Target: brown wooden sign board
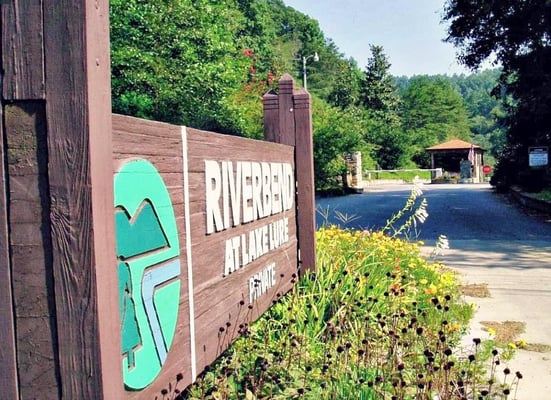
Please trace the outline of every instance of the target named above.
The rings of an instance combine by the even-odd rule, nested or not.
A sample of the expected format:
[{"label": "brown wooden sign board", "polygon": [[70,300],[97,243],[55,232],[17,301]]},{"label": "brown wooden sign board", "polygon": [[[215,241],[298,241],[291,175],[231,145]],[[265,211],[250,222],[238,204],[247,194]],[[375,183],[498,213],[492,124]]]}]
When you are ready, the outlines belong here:
[{"label": "brown wooden sign board", "polygon": [[[140,343],[122,356],[123,372],[128,390],[128,398],[153,398],[169,385],[181,389],[190,384],[203,369],[214,361],[239,335],[239,326],[254,321],[279,297],[288,291],[297,272],[297,237],[295,203],[294,147],[285,145],[216,134],[171,125],[115,115],[113,119],[113,132],[115,187],[115,202],[120,212],[129,189],[146,190],[148,177],[138,178],[139,184],[133,186],[131,178],[122,176],[132,174],[130,166],[154,167],[168,191],[175,221],[179,246],[171,265],[178,264],[179,299],[175,324],[160,324],[166,341],[171,343],[157,375],[144,378],[134,372],[147,366],[146,361],[160,357],[157,350],[144,357],[147,345],[154,345],[156,341],[139,338]],[[155,199],[149,199],[146,192],[126,210],[130,223],[137,227],[139,211],[145,216],[145,207],[136,205],[141,201],[154,209],[155,215],[160,216]],[[143,288],[146,274],[153,276],[156,265],[146,265],[141,279]],[[133,296],[136,319],[139,325],[141,301]],[[139,265],[127,257],[130,270]],[[143,337],[149,328],[139,326],[138,330]],[[173,336],[165,333],[166,329],[174,329]],[[117,242],[124,230],[117,230]],[[145,297],[146,289],[136,289]],[[160,221],[161,229],[169,226]]]},{"label": "brown wooden sign board", "polygon": [[0,338],[0,389],[7,398],[24,398],[39,395],[41,399],[146,399],[163,398],[165,390],[183,389],[237,337],[240,324],[255,320],[279,295],[290,289],[293,273],[315,267],[311,109],[308,93],[295,93],[291,76],[281,78],[279,95],[264,97],[266,138],[286,145],[218,135],[171,125],[118,116],[111,116],[108,0],[37,0],[0,2],[0,41],[2,74],[0,95],[0,295],[2,299]]}]

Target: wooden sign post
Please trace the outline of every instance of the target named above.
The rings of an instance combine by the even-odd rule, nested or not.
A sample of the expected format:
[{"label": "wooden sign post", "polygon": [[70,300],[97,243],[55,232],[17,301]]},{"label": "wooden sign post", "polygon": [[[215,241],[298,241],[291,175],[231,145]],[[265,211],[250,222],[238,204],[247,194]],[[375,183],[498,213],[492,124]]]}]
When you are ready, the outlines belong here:
[{"label": "wooden sign post", "polygon": [[112,305],[117,303],[117,274],[112,265],[115,258],[113,216],[109,34],[109,5],[107,0],[28,0],[1,2],[2,92],[1,103],[5,124],[2,128],[4,136],[0,142],[2,191],[0,195],[0,282],[2,327],[11,320],[15,327],[0,336],[0,379],[5,398],[78,399],[118,399],[123,390],[120,384],[120,366],[117,362],[120,348],[118,312]]},{"label": "wooden sign post", "polygon": [[269,92],[263,97],[264,109],[264,131],[266,140],[294,146],[295,150],[297,190],[297,203],[298,210],[297,223],[300,227],[298,234],[298,243],[300,251],[299,264],[302,272],[315,269],[315,205],[312,122],[310,96],[305,89],[295,90],[293,78],[286,73],[279,82],[279,93]]}]

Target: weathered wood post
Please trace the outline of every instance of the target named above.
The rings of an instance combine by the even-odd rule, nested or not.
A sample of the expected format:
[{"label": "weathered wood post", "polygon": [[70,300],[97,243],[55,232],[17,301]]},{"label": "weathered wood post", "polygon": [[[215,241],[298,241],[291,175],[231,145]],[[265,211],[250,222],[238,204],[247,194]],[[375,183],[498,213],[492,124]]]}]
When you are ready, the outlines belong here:
[{"label": "weathered wood post", "polygon": [[15,351],[15,340],[12,290],[10,264],[9,249],[7,205],[4,145],[3,106],[0,103],[0,190],[0,223],[0,366],[0,389],[7,398],[19,399],[17,383],[17,371]]},{"label": "weathered wood post", "polygon": [[310,269],[315,269],[316,254],[315,249],[315,205],[312,126],[310,95],[305,89],[295,91],[293,78],[288,74],[284,74],[279,82],[279,93],[269,92],[263,97],[264,109],[264,119],[265,139],[284,144],[295,146],[295,155],[297,187],[297,214],[299,257],[301,272]]},{"label": "weathered wood post", "polygon": [[121,380],[118,304],[113,212],[109,35],[109,5],[107,0],[12,0],[0,2],[1,34],[1,103],[4,125],[0,125],[0,294],[0,364],[1,398],[80,399],[120,399],[123,391]]}]

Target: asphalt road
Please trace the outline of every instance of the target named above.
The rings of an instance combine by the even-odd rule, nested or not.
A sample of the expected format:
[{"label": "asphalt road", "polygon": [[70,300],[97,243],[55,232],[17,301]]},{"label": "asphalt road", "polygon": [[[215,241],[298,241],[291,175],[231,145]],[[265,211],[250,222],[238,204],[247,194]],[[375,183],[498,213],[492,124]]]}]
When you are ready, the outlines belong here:
[{"label": "asphalt road", "polygon": [[[489,334],[484,329],[484,321],[500,322],[511,321],[525,322],[526,329],[519,338],[525,339],[528,343],[551,346],[551,221],[548,216],[538,215],[522,209],[502,195],[497,194],[486,184],[467,185],[424,185],[423,190],[427,203],[428,219],[418,228],[418,239],[427,243],[423,250],[428,256],[438,236],[442,233],[449,238],[450,246],[439,258],[446,266],[457,270],[464,284],[486,284],[492,297],[484,298],[466,297],[466,301],[476,303],[476,312],[470,326],[470,331],[464,339],[464,347],[472,345],[472,338],[490,339]],[[384,185],[371,187],[362,195],[317,199],[318,215],[317,220],[318,226],[325,223],[336,223],[344,227],[360,229],[379,229],[385,226],[387,219],[404,205],[411,190],[412,185]],[[524,377],[520,383],[516,400],[551,400],[551,352],[541,352],[517,350],[514,359],[501,365],[507,365],[513,371],[520,371]],[[349,217],[345,224],[336,217],[340,214]]]},{"label": "asphalt road", "polygon": [[[494,192],[488,184],[454,185],[429,185],[422,186],[423,194],[427,201],[428,218],[425,223],[417,225],[417,238],[427,242],[436,240],[442,234],[447,236],[451,242],[459,240],[551,240],[551,223],[539,218],[529,215],[507,200],[507,198]],[[321,226],[325,223],[332,223],[349,228],[378,230],[385,226],[387,220],[404,206],[411,191],[412,185],[394,185],[374,185],[364,193],[340,197],[320,198],[316,199],[317,213],[317,225]],[[345,224],[338,217],[339,213],[349,219]]]}]

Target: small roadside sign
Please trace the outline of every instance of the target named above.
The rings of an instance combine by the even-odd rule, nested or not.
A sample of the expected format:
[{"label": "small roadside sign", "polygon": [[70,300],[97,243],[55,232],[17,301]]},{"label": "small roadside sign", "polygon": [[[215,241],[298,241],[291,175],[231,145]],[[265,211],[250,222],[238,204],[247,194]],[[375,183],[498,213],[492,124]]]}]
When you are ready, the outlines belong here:
[{"label": "small roadside sign", "polygon": [[492,171],[492,167],[489,165],[484,165],[483,168],[483,172],[485,175],[489,175]]},{"label": "small roadside sign", "polygon": [[529,167],[540,167],[548,165],[548,146],[541,146],[539,147],[529,147]]}]

